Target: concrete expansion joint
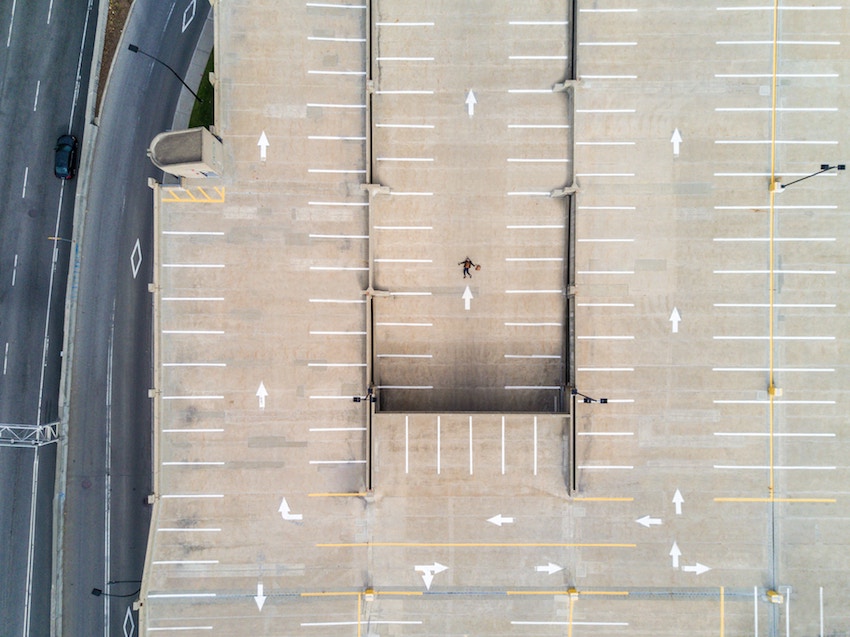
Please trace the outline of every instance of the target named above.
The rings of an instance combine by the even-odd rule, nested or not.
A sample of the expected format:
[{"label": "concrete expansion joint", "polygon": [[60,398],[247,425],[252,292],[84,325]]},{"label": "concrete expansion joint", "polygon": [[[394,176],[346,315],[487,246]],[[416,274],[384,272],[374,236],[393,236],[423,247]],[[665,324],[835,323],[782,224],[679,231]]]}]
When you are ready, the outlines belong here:
[{"label": "concrete expansion joint", "polygon": [[562,198],[574,194],[579,191],[579,187],[577,183],[573,181],[573,183],[562,188],[553,190],[551,191],[549,196],[553,198]]},{"label": "concrete expansion joint", "polygon": [[383,186],[379,184],[361,184],[360,187],[362,191],[368,192],[370,199],[374,197],[379,194],[390,194],[391,190],[389,186]]},{"label": "concrete expansion joint", "polygon": [[571,89],[577,88],[580,82],[580,78],[565,80],[562,82],[555,83],[552,87],[552,92],[565,92]]}]

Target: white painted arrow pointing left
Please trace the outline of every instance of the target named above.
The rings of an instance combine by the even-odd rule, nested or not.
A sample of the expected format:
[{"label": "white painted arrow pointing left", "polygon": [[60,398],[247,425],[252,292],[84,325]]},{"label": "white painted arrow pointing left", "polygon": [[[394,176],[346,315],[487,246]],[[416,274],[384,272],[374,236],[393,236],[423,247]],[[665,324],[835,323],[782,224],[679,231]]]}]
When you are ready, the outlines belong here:
[{"label": "white painted arrow pointing left", "polygon": [[487,521],[493,524],[501,527],[504,524],[510,524],[514,523],[514,518],[510,517],[502,516],[502,513],[492,517],[487,520]]},{"label": "white painted arrow pointing left", "polygon": [[663,521],[659,518],[653,518],[647,515],[635,521],[638,523],[648,528],[654,525],[661,525]]}]

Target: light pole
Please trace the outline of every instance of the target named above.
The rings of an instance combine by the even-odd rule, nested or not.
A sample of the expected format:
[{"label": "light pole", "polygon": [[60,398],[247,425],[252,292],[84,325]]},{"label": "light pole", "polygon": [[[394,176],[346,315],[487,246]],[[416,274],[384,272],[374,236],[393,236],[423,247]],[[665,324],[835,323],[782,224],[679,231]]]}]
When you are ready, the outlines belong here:
[{"label": "light pole", "polygon": [[167,68],[200,103],[205,103],[186,83],[180,76],[171,66],[154,56],[147,53],[134,44],[129,44],[128,49],[132,52],[139,53],[151,59]]},{"label": "light pole", "polygon": [[844,164],[831,165],[827,164],[820,164],[820,170],[808,175],[790,182],[786,184],[782,184],[779,180],[774,179],[772,183],[772,191],[778,194],[790,186],[833,169],[840,171],[846,170]]},{"label": "light pole", "polygon": [[576,409],[577,397],[580,396],[583,403],[592,403],[597,402],[601,404],[608,404],[608,398],[602,398],[596,399],[579,392],[575,387],[571,387],[570,392],[572,403],[570,417],[569,421],[570,425],[570,437],[568,453],[569,475],[569,490],[571,494],[577,490],[577,454],[576,450],[577,442]]},{"label": "light pole", "polygon": [[[92,595],[98,597],[102,596],[107,597],[126,598],[135,596],[142,590],[139,588],[132,593],[126,594],[116,594],[106,593],[101,589],[97,588],[93,588],[91,592]],[[107,586],[115,584],[131,583],[136,584],[141,584],[141,580],[133,580],[131,581],[111,581],[107,582]]]}]

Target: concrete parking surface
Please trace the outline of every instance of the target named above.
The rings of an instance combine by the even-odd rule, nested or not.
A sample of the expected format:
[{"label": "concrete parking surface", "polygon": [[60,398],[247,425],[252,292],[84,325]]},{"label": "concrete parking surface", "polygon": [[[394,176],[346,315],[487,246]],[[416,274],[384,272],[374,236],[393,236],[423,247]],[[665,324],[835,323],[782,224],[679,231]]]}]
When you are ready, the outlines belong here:
[{"label": "concrete parking surface", "polygon": [[[404,0],[335,3],[285,2],[216,3],[216,129],[226,152],[223,180],[156,189],[158,355],[156,501],[140,616],[144,631],[231,635],[840,635],[850,632],[847,604],[847,445],[842,429],[848,370],[841,357],[848,332],[844,208],[848,175],[836,168],[847,140],[841,116],[847,100],[847,9],[822,2],[781,6],[720,2],[543,1],[423,4]],[[460,263],[466,256],[483,267],[464,279]]]}]

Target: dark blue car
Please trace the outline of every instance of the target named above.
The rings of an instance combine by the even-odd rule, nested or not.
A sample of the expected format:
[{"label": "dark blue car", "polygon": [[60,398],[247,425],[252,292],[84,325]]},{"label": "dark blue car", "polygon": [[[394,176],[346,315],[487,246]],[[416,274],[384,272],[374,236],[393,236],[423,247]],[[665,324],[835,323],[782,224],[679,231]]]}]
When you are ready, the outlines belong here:
[{"label": "dark blue car", "polygon": [[58,138],[55,148],[55,152],[54,173],[57,178],[64,179],[70,179],[74,177],[75,173],[77,150],[77,139],[71,135],[63,135]]}]

